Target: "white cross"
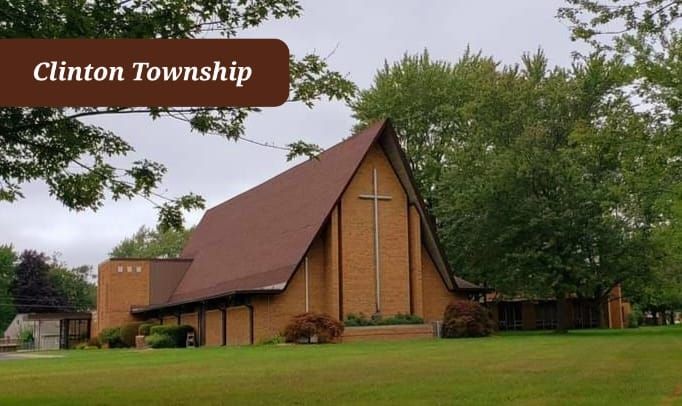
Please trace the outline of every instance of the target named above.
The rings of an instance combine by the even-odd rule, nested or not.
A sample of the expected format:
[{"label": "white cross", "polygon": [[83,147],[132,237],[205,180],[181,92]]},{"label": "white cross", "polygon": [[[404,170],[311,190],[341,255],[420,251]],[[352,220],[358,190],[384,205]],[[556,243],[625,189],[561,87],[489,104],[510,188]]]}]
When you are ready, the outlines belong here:
[{"label": "white cross", "polygon": [[380,267],[379,242],[379,221],[378,204],[379,200],[391,200],[391,196],[381,195],[378,194],[378,189],[377,172],[376,168],[373,168],[373,190],[372,194],[363,194],[359,196],[359,198],[373,200],[374,204],[373,206],[374,224],[374,252],[375,266],[376,288],[376,312],[380,313]]}]

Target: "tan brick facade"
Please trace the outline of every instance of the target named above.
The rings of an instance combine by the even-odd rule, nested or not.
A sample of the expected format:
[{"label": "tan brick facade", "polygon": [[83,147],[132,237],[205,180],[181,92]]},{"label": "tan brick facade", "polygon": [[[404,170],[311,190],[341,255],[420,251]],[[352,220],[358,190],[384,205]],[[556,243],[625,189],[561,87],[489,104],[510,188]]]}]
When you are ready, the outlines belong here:
[{"label": "tan brick facade", "polygon": [[[425,321],[429,322],[431,321],[442,320],[445,309],[449,303],[458,296],[447,289],[428,252],[422,247],[421,255],[422,259],[423,312]],[[459,299],[465,299],[465,296],[460,296]]]},{"label": "tan brick facade", "polygon": [[377,341],[415,339],[428,339],[433,338],[433,330],[431,325],[426,324],[422,325],[405,325],[385,326],[363,327],[349,327],[345,329],[342,342],[371,341]]},{"label": "tan brick facade", "polygon": [[162,324],[165,325],[174,325],[178,324],[178,321],[177,316],[167,316],[162,318]]},{"label": "tan brick facade", "polygon": [[410,295],[411,313],[418,316],[423,317],[424,313],[423,284],[423,275],[422,250],[420,217],[416,208],[411,204],[409,211],[409,239],[410,269]]},{"label": "tan brick facade", "polygon": [[376,312],[374,250],[374,225],[373,202],[358,197],[373,192],[373,172],[375,168],[378,176],[378,194],[390,196],[391,200],[379,201],[380,271],[381,314],[388,315],[410,312],[408,227],[407,198],[403,188],[390,163],[380,147],[375,144],[370,150],[341,198],[342,261],[343,281],[343,305],[344,315],[361,313],[370,316]]},{"label": "tan brick facade", "polygon": [[229,308],[227,311],[227,341],[228,345],[247,345],[251,343],[250,330],[251,332],[249,309],[245,306],[241,306],[239,307]]},{"label": "tan brick facade", "polygon": [[98,274],[97,322],[97,331],[92,331],[95,335],[105,328],[117,326],[139,320],[130,313],[131,306],[144,306],[149,304],[150,280],[150,262],[142,260],[117,260],[100,263]]},{"label": "tan brick facade", "polygon": [[223,320],[222,311],[218,310],[210,310],[206,312],[206,333],[204,344],[207,346],[219,346],[223,344]]}]

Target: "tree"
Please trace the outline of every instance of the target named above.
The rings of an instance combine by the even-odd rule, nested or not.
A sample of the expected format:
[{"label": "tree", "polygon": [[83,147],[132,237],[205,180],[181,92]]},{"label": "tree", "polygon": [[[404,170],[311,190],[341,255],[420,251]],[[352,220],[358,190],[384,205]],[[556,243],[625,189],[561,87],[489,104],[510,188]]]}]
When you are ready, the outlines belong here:
[{"label": "tree", "polygon": [[10,293],[10,287],[11,283],[14,278],[14,272],[15,264],[17,257],[11,245],[2,245],[0,248],[0,332],[4,332],[6,328],[13,319],[16,313],[12,297]]},{"label": "tree", "polygon": [[[206,108],[122,107],[90,107],[86,108],[0,108],[0,201],[13,201],[22,197],[21,184],[37,180],[45,181],[54,197],[73,210],[98,209],[108,195],[115,200],[140,196],[152,202],[158,209],[160,227],[181,229],[184,210],[204,208],[204,199],[192,193],[172,199],[155,192],[167,170],[162,164],[144,159],[124,168],[114,166],[111,160],[131,153],[133,147],[120,136],[97,126],[84,123],[80,118],[105,115],[122,116],[145,113],[154,119],[166,117],[182,121],[199,134],[212,134],[236,141],[244,138],[244,123],[251,113],[260,112],[259,108],[210,107]],[[209,34],[232,39],[242,30],[255,27],[271,19],[295,18],[301,15],[302,9],[297,0],[156,1],[136,0],[70,1],[0,0],[0,38],[197,38]],[[322,97],[347,101],[354,91],[354,85],[338,73],[330,70],[325,59],[310,53],[300,58],[290,57],[290,102],[300,102],[311,108]],[[314,156],[320,149],[314,145],[299,141],[286,145],[289,159],[298,155]]]},{"label": "tree", "polygon": [[[450,261],[460,274],[509,294],[557,298],[559,307],[565,306],[567,296],[572,294],[603,300],[613,286],[624,281],[647,276],[656,260],[656,245],[651,242],[651,230],[665,222],[670,187],[680,181],[674,150],[665,147],[668,127],[645,112],[639,112],[627,92],[631,72],[620,58],[609,59],[599,52],[577,61],[569,68],[550,68],[542,52],[523,55],[522,65],[504,66],[468,51],[457,63],[431,62],[427,54],[406,58],[378,72],[373,87],[361,92],[352,105],[360,127],[377,118],[389,117],[395,120],[400,139],[413,162],[412,167],[438,221],[438,228]],[[414,86],[405,76],[418,69],[430,79]],[[438,176],[432,176],[427,162],[438,162]],[[566,329],[567,320],[561,319],[559,329]],[[399,128],[404,122],[408,130]]]},{"label": "tree", "polygon": [[194,227],[187,230],[176,230],[172,229],[163,231],[159,229],[154,230],[142,225],[137,232],[130,237],[126,238],[113,248],[109,254],[111,257],[122,258],[175,258],[179,256]]},{"label": "tree", "polygon": [[652,239],[658,245],[660,258],[649,277],[645,279],[634,279],[625,283],[624,288],[631,300],[639,305],[641,309],[651,312],[655,315],[682,310],[682,202],[677,200],[671,209],[672,215],[667,223],[653,230]]},{"label": "tree", "polygon": [[679,261],[680,223],[680,191],[676,181],[680,169],[682,153],[682,88],[679,84],[679,79],[682,75],[682,38],[680,34],[681,0],[655,0],[640,2],[621,2],[614,0],[599,2],[592,0],[567,0],[568,5],[559,9],[558,17],[569,22],[572,29],[573,39],[586,41],[598,50],[606,50],[627,62],[631,72],[631,98],[640,100],[640,107],[657,129],[653,133],[657,140],[658,151],[645,154],[651,158],[637,166],[633,165],[629,170],[640,173],[639,197],[647,208],[645,215],[659,220],[652,230],[652,237],[659,250],[657,263],[653,264],[653,273],[649,280],[639,280],[626,286],[626,290],[643,308],[656,312],[682,307]]},{"label": "tree", "polygon": [[571,23],[572,38],[586,40],[595,45],[604,46],[599,42],[605,38],[613,38],[617,42],[634,36],[641,37],[661,37],[665,36],[681,16],[682,0],[655,0],[624,2],[616,0],[599,1],[593,0],[566,0],[568,6],[559,8],[558,17]]},{"label": "tree", "polygon": [[52,284],[50,278],[50,268],[49,259],[46,255],[31,250],[27,250],[21,253],[15,272],[15,276],[10,286],[10,291],[14,301],[15,308],[18,313],[24,313],[35,312],[42,313],[60,311],[66,306],[66,302],[59,294]]},{"label": "tree", "polygon": [[392,65],[387,62],[375,75],[374,82],[370,88],[359,92],[358,96],[350,104],[358,123],[356,129],[361,129],[379,118],[390,117],[395,125],[397,135],[406,154],[417,183],[427,204],[435,205],[437,197],[433,189],[440,179],[444,169],[443,162],[446,152],[462,140],[462,128],[467,125],[466,111],[477,99],[490,97],[485,92],[489,83],[499,79],[496,62],[491,58],[473,53],[468,49],[455,65],[440,61],[433,61],[426,50],[420,55],[404,55],[401,61]]},{"label": "tree", "polygon": [[63,264],[53,264],[49,272],[49,282],[56,292],[63,304],[63,310],[71,312],[81,311],[80,312],[93,310],[96,306],[96,285],[91,281],[92,277],[92,267],[85,265],[69,269]]}]

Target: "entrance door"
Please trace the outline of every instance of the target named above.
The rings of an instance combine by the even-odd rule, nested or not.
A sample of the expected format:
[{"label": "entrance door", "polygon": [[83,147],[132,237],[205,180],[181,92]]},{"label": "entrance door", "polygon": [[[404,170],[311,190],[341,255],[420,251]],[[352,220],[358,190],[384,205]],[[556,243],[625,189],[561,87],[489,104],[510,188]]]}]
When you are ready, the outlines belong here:
[{"label": "entrance door", "polygon": [[60,349],[67,349],[72,348],[78,344],[87,341],[90,335],[90,319],[62,319],[60,322]]}]

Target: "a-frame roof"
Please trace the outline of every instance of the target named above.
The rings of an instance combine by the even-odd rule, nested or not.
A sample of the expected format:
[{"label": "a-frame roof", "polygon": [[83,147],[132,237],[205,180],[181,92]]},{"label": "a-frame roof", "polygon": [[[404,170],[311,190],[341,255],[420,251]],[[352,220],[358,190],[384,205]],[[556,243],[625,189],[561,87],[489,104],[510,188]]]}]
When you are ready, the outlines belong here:
[{"label": "a-frame roof", "polygon": [[191,258],[192,262],[166,305],[180,304],[238,293],[275,292],[283,290],[303,259],[313,241],[324,225],[371,146],[376,142],[381,144],[403,185],[411,202],[417,206],[422,216],[422,234],[424,243],[449,289],[474,289],[469,285],[452,277],[437,240],[432,223],[417,192],[404,156],[389,121],[382,121],[347,139],[320,154],[319,158],[306,161],[235,197],[207,211],[182,252],[182,258]]}]

